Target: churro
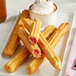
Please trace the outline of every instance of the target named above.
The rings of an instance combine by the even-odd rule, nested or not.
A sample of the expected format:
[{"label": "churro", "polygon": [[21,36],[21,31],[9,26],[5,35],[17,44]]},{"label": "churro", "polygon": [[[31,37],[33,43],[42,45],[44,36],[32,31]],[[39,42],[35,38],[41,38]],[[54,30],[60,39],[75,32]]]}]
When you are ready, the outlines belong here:
[{"label": "churro", "polygon": [[52,49],[47,41],[41,33],[40,34],[40,38],[38,42],[39,45],[46,57],[52,65],[53,66],[57,69],[61,70],[61,62],[60,58],[56,55],[53,49]]},{"label": "churro", "polygon": [[26,29],[30,32],[31,32],[31,28],[32,30],[31,26],[33,22],[28,18],[23,18],[25,19],[22,19],[21,23],[22,21],[22,25],[24,25]]},{"label": "churro", "polygon": [[18,29],[21,23],[21,19],[24,18],[28,18],[29,16],[29,11],[28,10],[24,10],[20,16],[17,22],[12,34],[4,50],[3,54],[8,56],[12,56],[15,52],[17,48],[20,43],[19,42],[19,38],[17,34]]},{"label": "churro", "polygon": [[[29,55],[29,51],[26,48],[23,48],[13,59],[9,61],[5,66],[5,67],[4,67],[6,71],[11,72],[15,71],[21,64],[24,63]],[[35,65],[32,67],[32,65],[30,63],[29,66],[30,66],[30,69],[28,68],[30,72],[32,71],[32,72],[35,72],[40,65],[46,59],[44,57],[45,57],[44,54],[42,54],[41,58],[38,59],[35,59],[33,60],[33,65]],[[47,27],[46,30],[45,30],[42,33],[44,33],[43,35],[45,36],[47,34],[49,33],[47,32],[49,29]],[[51,31],[49,34],[51,34],[52,35],[52,33],[51,32],[53,32],[54,30],[52,30],[52,27],[50,29]],[[49,37],[49,35],[46,36],[46,38]],[[15,66],[13,67],[13,64],[15,64]],[[17,60],[15,61],[15,59]],[[34,62],[36,63],[34,64]],[[11,68],[12,66],[13,68]],[[46,31],[46,30],[48,30]],[[35,67],[35,66],[37,66]],[[31,62],[32,63],[32,62]],[[15,63],[16,63],[16,64]],[[30,65],[31,65],[31,66]],[[33,70],[32,70],[33,69]]]},{"label": "churro", "polygon": [[[61,68],[61,61],[59,57],[58,57],[50,46],[46,39],[44,37],[40,31],[40,35],[38,43],[39,45],[46,57],[49,61],[55,68],[60,70]],[[27,20],[25,25],[24,25],[26,29],[27,26],[27,30],[30,32],[29,30],[31,30],[31,26],[29,24],[28,26]],[[29,25],[29,29],[28,27]],[[26,26],[26,24],[27,24],[27,25]]]},{"label": "churro", "polygon": [[25,62],[27,58],[30,54],[26,48],[24,47],[14,58],[7,63],[4,67],[6,71],[11,72],[15,71],[21,64]]},{"label": "churro", "polygon": [[[46,38],[53,34],[56,29],[57,28],[53,25],[48,25],[44,30],[44,32],[42,33],[45,37]],[[47,34],[47,32],[48,32],[48,33]]]},{"label": "churro", "polygon": [[31,31],[29,36],[29,40],[31,44],[36,44],[37,43],[39,39],[40,29],[42,24],[40,20],[36,18],[35,18],[33,23],[31,27],[32,30]]},{"label": "churro", "polygon": [[54,48],[55,48],[55,47],[61,39],[62,37],[66,32],[68,28],[68,23],[64,23],[62,24],[61,24],[57,30],[53,33],[52,37],[50,37],[50,39],[48,41],[51,47]]},{"label": "churro", "polygon": [[[51,44],[51,43],[54,44],[56,40],[57,41],[59,37],[60,38],[58,42],[56,43],[56,45],[53,45],[52,47],[55,48],[55,46],[58,44],[59,41],[60,41],[60,39],[63,37],[63,34],[65,34],[68,28],[67,27],[68,27],[68,24],[66,23],[66,25],[64,25],[62,24],[59,26],[59,28],[57,29],[58,30],[59,34],[58,34],[58,37],[55,38],[55,36],[54,35],[58,33],[56,31],[54,32],[55,34],[52,35],[50,38],[49,42]],[[33,59],[30,64],[28,65],[27,69],[28,69],[28,72],[30,74],[34,73],[43,62],[45,60],[45,57],[43,53],[40,59]],[[52,42],[53,40],[55,38],[55,41],[54,42]],[[59,32],[60,29],[62,32]],[[35,64],[33,64],[33,61]],[[64,26],[66,26],[65,28]],[[63,26],[64,28],[62,28]],[[64,32],[64,30],[66,31]],[[46,32],[46,31],[43,31]],[[65,24],[65,23],[64,23]],[[48,30],[48,29],[47,30]],[[47,38],[47,37],[46,37]],[[52,40],[52,41],[51,41]],[[32,64],[33,64],[33,65]]]},{"label": "churro", "polygon": [[44,54],[42,54],[41,58],[35,59],[35,57],[29,65],[28,65],[27,69],[29,74],[32,74],[37,70],[41,63],[43,63],[43,62],[45,59],[46,58]]},{"label": "churro", "polygon": [[18,35],[23,42],[25,46],[28,50],[33,56],[33,57],[38,58],[41,56],[41,51],[38,45],[36,44],[34,45],[30,44],[29,40],[28,39],[28,33],[22,28],[21,27],[18,31]]}]

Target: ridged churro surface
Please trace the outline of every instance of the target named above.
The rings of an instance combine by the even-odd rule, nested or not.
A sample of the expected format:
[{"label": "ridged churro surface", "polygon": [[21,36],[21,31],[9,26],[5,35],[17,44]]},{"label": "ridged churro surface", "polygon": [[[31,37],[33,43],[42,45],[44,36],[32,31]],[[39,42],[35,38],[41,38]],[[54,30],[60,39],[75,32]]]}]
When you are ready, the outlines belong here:
[{"label": "ridged churro surface", "polygon": [[[40,31],[40,37],[39,37],[39,40],[38,43],[43,52],[49,61],[54,67],[58,69],[61,69],[61,61],[58,56],[55,54],[53,50],[50,46],[45,38],[44,37]],[[27,29],[30,32],[31,29],[30,25],[24,25]],[[28,28],[28,26],[30,27]],[[58,60],[60,60],[59,62]],[[26,23],[27,23],[27,20]],[[30,29],[30,30],[29,29]],[[57,56],[57,57],[56,56]],[[52,61],[51,61],[52,60]]]},{"label": "ridged churro surface", "polygon": [[68,28],[68,23],[65,23],[61,24],[58,28],[49,39],[48,41],[51,47],[54,48],[55,48],[55,47],[61,39],[63,35],[67,32]]},{"label": "ridged churro surface", "polygon": [[26,48],[24,47],[14,58],[7,63],[4,67],[6,71],[11,72],[15,71],[21,64],[25,62],[27,58],[30,54]]},{"label": "ridged churro surface", "polygon": [[39,19],[35,18],[33,23],[31,27],[31,31],[29,35],[29,40],[31,44],[36,44],[38,42],[39,38],[40,30],[42,23]]},{"label": "ridged churro surface", "polygon": [[[45,60],[45,56],[44,57],[42,55],[40,59],[34,59],[30,62],[30,64],[28,65],[28,68],[27,68],[28,69],[28,72],[30,74],[34,73],[43,62]],[[61,30],[62,32],[59,32],[59,35],[58,36],[60,36],[61,39],[63,37],[63,34],[65,34],[67,32],[67,29],[68,29],[68,24],[67,23],[64,23],[65,25],[62,24],[58,27],[58,30]],[[54,35],[58,33],[55,31],[54,34],[50,37],[51,40],[49,41],[50,45],[52,43],[54,44],[56,40],[57,41],[58,40],[58,37],[55,38],[55,36]],[[55,47],[58,44],[58,42],[56,43],[56,45],[52,45],[53,48],[55,48]],[[52,42],[52,39],[54,39],[55,38],[55,41],[54,42]],[[37,60],[41,61],[38,63]],[[48,30],[48,29],[45,29],[45,30]],[[47,31],[44,31],[43,33]],[[33,61],[35,64],[33,64]],[[64,26],[66,26],[65,28]],[[64,32],[64,30],[66,31]],[[46,36],[44,35],[47,38]],[[61,27],[63,27],[61,28]],[[59,40],[60,41],[60,39]],[[40,60],[40,59],[42,59]],[[48,28],[48,27],[47,27]],[[43,55],[43,54],[42,54]],[[32,64],[33,64],[33,65]],[[32,70],[33,69],[33,70]]]},{"label": "ridged churro surface", "polygon": [[13,31],[11,36],[10,37],[10,38],[3,52],[4,55],[10,56],[14,55],[15,52],[17,48],[20,43],[19,42],[19,38],[17,34],[18,29],[21,25],[20,26],[21,22],[21,19],[24,18],[28,18],[29,16],[29,11],[28,10],[24,10],[20,16]]},{"label": "ridged churro surface", "polygon": [[44,32],[42,32],[43,36],[45,36],[45,38],[47,38],[53,34],[56,29],[57,28],[53,25],[48,25],[44,30]]},{"label": "ridged churro surface", "polygon": [[22,28],[21,27],[18,31],[18,35],[19,37],[23,42],[25,46],[28,50],[33,56],[33,57],[38,58],[41,56],[41,50],[37,44],[34,45],[30,44],[29,39],[28,41],[28,36],[29,36],[27,32]]}]

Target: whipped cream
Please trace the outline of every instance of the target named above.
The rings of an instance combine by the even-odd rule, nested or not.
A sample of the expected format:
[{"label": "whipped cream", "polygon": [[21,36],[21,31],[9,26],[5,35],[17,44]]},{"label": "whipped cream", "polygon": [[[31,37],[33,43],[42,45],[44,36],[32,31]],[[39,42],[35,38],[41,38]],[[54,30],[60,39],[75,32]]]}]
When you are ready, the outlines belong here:
[{"label": "whipped cream", "polygon": [[31,10],[34,14],[35,13],[42,15],[49,14],[55,10],[55,5],[53,4],[54,3],[49,0],[36,0],[38,1],[34,1],[36,2],[32,5]]}]

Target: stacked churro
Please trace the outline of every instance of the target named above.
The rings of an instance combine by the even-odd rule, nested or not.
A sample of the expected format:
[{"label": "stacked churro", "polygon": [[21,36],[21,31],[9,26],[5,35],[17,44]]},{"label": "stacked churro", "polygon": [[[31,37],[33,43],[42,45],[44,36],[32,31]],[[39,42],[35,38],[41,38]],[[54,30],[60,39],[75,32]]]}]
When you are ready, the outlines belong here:
[{"label": "stacked churro", "polygon": [[29,14],[28,10],[24,10],[20,16],[17,22],[12,34],[8,42],[8,43],[5,48],[3,54],[9,56],[13,56],[17,48],[20,43],[19,42],[19,38],[17,34],[18,29],[21,25],[21,20],[24,18],[29,18]]},{"label": "stacked churro", "polygon": [[[54,49],[56,45],[58,44],[59,41],[57,41],[59,37],[60,38],[59,40],[61,39],[65,32],[63,30],[67,31],[68,28],[68,24],[66,23],[65,25],[63,24],[63,25],[61,24],[58,29],[56,30],[49,39],[48,41],[49,42],[49,44],[51,44],[53,40],[56,40],[56,45],[53,45]],[[27,69],[28,69],[29,74],[31,74],[34,73],[43,62],[45,60],[45,57],[43,53],[42,55],[41,58],[38,59],[34,59],[30,62],[30,64],[28,65]],[[48,36],[46,37],[46,33],[48,34],[49,33],[48,26],[47,26],[47,29],[45,28],[48,31],[48,33],[45,31],[43,33],[45,38],[46,37],[47,38]],[[59,34],[57,37],[56,36],[53,36],[54,33],[57,34],[57,32],[56,32],[58,30]],[[59,30],[62,28],[62,33],[61,32],[59,32]],[[61,27],[66,26],[66,27],[63,28]],[[55,44],[55,42],[52,43]],[[60,26],[62,26],[60,27]],[[50,29],[50,30],[52,30]],[[50,39],[52,39],[50,40]],[[36,63],[34,64],[34,63]],[[58,30],[59,29],[59,30]],[[66,30],[65,29],[66,29]],[[56,37],[56,38],[55,38]],[[51,45],[50,45],[51,46]],[[32,66],[33,66],[33,67]]]},{"label": "stacked churro", "polygon": [[18,54],[11,60],[6,64],[5,65],[4,67],[6,71],[11,72],[15,71],[22,63],[24,63],[29,56],[32,55],[34,59],[31,61],[27,68],[29,74],[30,74],[34,73],[43,62],[45,59],[46,58],[47,58],[49,62],[50,62],[53,67],[59,70],[61,70],[62,66],[61,65],[61,61],[59,57],[58,57],[54,51],[55,46],[57,45],[60,40],[66,32],[68,28],[68,23],[64,23],[62,24],[57,28],[53,25],[49,25],[45,28],[43,32],[40,31],[42,23],[39,19],[35,18],[34,21],[31,21],[29,17],[29,13],[28,10],[24,10],[26,11],[23,11],[19,18],[19,19],[13,32],[12,33],[12,34],[9,41],[4,50],[3,54],[9,56],[15,55],[14,54],[17,48],[20,43],[20,41],[21,39],[24,44],[24,46]]},{"label": "stacked churro", "polygon": [[41,25],[42,24],[40,20],[35,18],[34,21],[34,22],[31,27],[32,29],[30,33],[29,40],[31,43],[32,44],[36,44],[38,42],[39,38],[40,31]]},{"label": "stacked churro", "polygon": [[28,39],[28,33],[23,29],[25,28],[20,28],[18,32],[18,35],[23,42],[25,46],[28,50],[33,56],[33,57],[38,58],[41,56],[41,51],[38,45],[36,44],[34,45],[30,44],[29,40]]}]

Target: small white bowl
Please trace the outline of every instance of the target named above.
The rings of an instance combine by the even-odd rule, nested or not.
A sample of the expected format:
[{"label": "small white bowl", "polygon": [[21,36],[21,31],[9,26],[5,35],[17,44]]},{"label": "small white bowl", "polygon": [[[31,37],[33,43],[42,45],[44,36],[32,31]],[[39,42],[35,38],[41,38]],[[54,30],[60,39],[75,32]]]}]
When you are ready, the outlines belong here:
[{"label": "small white bowl", "polygon": [[58,27],[54,24],[56,24],[56,20],[57,12],[57,7],[54,3],[55,9],[55,10],[49,14],[44,15],[36,14],[38,13],[33,13],[31,10],[32,5],[30,6],[29,11],[31,20],[34,20],[34,18],[37,18],[41,20],[42,22],[42,27],[46,27],[48,25],[55,25],[53,26]]}]

